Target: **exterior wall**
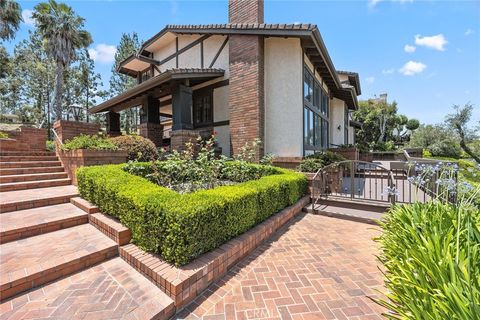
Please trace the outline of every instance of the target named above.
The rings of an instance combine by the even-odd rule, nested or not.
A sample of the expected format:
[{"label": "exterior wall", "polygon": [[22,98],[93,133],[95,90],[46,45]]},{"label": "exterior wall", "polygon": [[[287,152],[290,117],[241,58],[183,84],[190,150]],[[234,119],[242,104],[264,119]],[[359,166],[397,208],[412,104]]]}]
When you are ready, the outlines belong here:
[{"label": "exterior wall", "polygon": [[348,135],[348,144],[355,144],[356,140],[355,142],[355,130],[356,130],[355,128],[350,126],[349,128]]},{"label": "exterior wall", "polygon": [[[178,68],[201,68],[201,45],[199,44],[178,55]],[[212,36],[204,40],[204,54],[204,68],[208,68],[222,45],[226,37],[218,35],[219,36]],[[176,42],[174,37],[173,40],[164,44],[153,52],[154,59],[161,60],[175,53],[176,49]],[[225,69],[225,78],[228,78],[228,69],[229,64],[228,59],[228,42],[218,57],[215,64],[211,67]],[[201,37],[198,35],[178,35],[179,50],[185,47]],[[171,59],[159,67],[162,72],[168,69],[176,68],[176,58]],[[155,75],[157,75],[158,71],[155,71]]]},{"label": "exterior wall", "polygon": [[[216,88],[213,93],[214,111],[213,113],[214,117],[214,122],[218,122],[225,121],[229,120],[229,107],[228,109],[229,85],[224,87]],[[222,149],[222,153],[227,156],[231,156],[230,143],[230,128],[228,124],[224,126],[215,126],[213,131],[217,133],[217,138],[218,144]]]},{"label": "exterior wall", "polygon": [[303,80],[302,51],[299,39],[267,38],[265,41],[265,152],[274,154],[279,157],[301,157],[303,154],[303,97],[302,90]]},{"label": "exterior wall", "polygon": [[[333,98],[330,102],[330,143],[337,145],[344,145],[344,106],[345,105],[343,101],[336,98]],[[339,125],[341,127],[339,131],[338,129]]]},{"label": "exterior wall", "polygon": [[[264,110],[264,40],[262,36],[239,35],[231,35],[229,39],[229,61],[230,77],[229,82],[230,92],[229,97],[230,129],[232,148],[232,153],[236,155],[246,143],[258,138],[262,141],[265,141],[264,136],[265,111]],[[262,146],[255,157],[259,158],[264,154]]]}]

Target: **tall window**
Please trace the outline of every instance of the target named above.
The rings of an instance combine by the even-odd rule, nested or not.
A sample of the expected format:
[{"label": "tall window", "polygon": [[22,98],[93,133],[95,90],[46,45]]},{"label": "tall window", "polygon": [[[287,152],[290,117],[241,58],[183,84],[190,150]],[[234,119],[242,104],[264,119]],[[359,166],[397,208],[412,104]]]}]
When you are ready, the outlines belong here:
[{"label": "tall window", "polygon": [[212,91],[210,90],[199,92],[200,93],[195,93],[193,97],[193,110],[194,126],[202,126],[209,125],[213,123],[213,104]]},{"label": "tall window", "polygon": [[329,144],[329,98],[327,94],[323,89],[321,85],[313,76],[306,66],[304,68],[304,152],[307,154],[327,148],[328,148]]}]

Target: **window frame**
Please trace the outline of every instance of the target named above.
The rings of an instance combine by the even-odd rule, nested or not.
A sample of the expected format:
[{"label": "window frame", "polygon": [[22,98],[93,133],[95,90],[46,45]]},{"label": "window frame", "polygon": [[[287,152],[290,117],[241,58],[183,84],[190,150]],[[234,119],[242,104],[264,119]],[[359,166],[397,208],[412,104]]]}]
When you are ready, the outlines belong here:
[{"label": "window frame", "polygon": [[[303,145],[303,151],[304,155],[311,151],[315,152],[324,150],[329,147],[329,125],[330,127],[329,115],[330,99],[322,84],[317,80],[309,69],[307,65],[304,65],[303,86]],[[308,100],[305,90],[308,86],[308,80],[312,80],[311,86],[313,94]],[[310,119],[306,119],[306,114],[310,114],[313,118],[313,128],[309,129]],[[312,131],[313,137],[311,137],[313,144],[309,143],[310,138],[306,132],[307,129]],[[320,134],[320,138],[316,136]]]}]

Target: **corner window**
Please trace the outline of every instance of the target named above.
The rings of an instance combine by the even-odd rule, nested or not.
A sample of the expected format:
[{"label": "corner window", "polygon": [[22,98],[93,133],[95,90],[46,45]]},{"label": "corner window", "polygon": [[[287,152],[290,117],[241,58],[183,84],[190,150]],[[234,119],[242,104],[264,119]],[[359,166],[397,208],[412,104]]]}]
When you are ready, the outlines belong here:
[{"label": "corner window", "polygon": [[304,154],[307,154],[324,149],[329,148],[329,111],[329,98],[321,85],[313,76],[307,67],[305,65],[304,72]]}]

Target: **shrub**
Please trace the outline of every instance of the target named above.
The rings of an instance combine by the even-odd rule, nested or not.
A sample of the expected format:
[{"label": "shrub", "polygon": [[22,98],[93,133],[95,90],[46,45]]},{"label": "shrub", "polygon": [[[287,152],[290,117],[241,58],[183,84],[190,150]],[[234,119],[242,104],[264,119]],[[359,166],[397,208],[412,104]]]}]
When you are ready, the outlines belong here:
[{"label": "shrub", "polygon": [[381,245],[382,253],[379,258],[386,268],[385,282],[388,292],[387,299],[379,302],[393,312],[386,315],[389,319],[480,319],[480,216],[478,209],[465,205],[452,205],[432,202],[424,204],[419,203],[393,207],[381,225],[384,231],[378,240]]},{"label": "shrub", "polygon": [[432,156],[451,157],[457,159],[461,157],[462,151],[459,145],[453,141],[448,139],[446,139],[434,143],[428,147],[428,151],[430,152]]},{"label": "shrub", "polygon": [[51,152],[55,151],[55,142],[51,140],[47,140],[46,143],[46,149],[47,151],[51,151]]},{"label": "shrub", "polygon": [[124,150],[128,152],[127,160],[148,161],[152,161],[158,159],[158,153],[155,144],[150,140],[141,136],[135,135],[124,135],[119,137],[110,138],[110,141],[120,149]]},{"label": "shrub", "polygon": [[106,138],[98,135],[83,135],[83,134],[66,141],[60,148],[65,151],[81,149],[98,150],[117,150],[117,147],[110,141]]},{"label": "shrub", "polygon": [[[264,176],[259,179],[231,186],[224,186],[182,195],[137,176],[128,173],[123,170],[124,165],[109,165],[105,166],[82,167],[77,171],[78,186],[82,197],[98,205],[103,212],[119,218],[122,223],[132,230],[132,241],[145,250],[158,253],[167,261],[180,265],[186,264],[196,257],[219,246],[234,237],[248,230],[268,217],[286,207],[293,204],[306,193],[307,183],[306,179],[302,174],[274,167],[275,174]],[[138,169],[148,171],[148,164],[138,164]]]},{"label": "shrub", "polygon": [[9,135],[7,133],[3,132],[0,131],[0,139],[5,139],[9,137]]},{"label": "shrub", "polygon": [[299,170],[302,172],[317,172],[321,168],[336,162],[344,161],[346,159],[341,155],[331,151],[323,151],[325,152],[320,152],[309,155],[304,158],[299,166]]}]

